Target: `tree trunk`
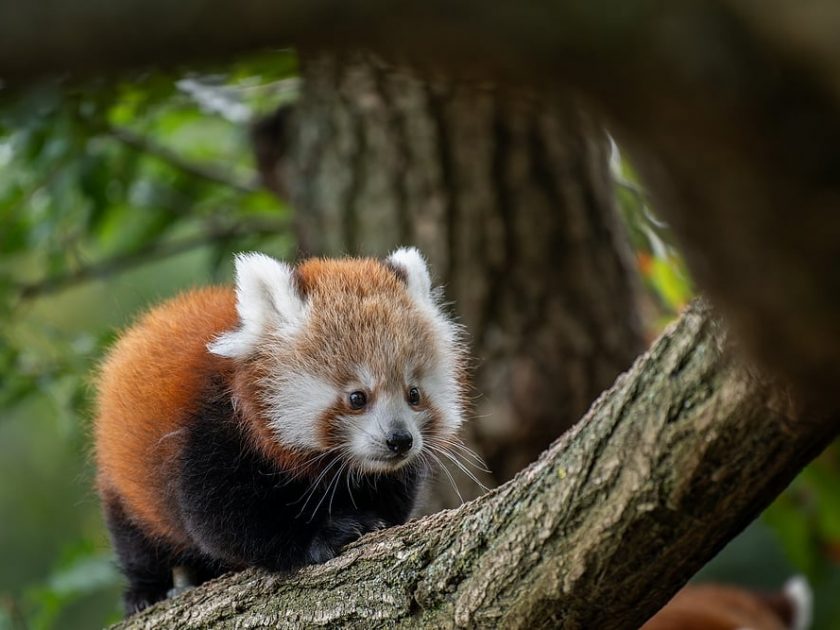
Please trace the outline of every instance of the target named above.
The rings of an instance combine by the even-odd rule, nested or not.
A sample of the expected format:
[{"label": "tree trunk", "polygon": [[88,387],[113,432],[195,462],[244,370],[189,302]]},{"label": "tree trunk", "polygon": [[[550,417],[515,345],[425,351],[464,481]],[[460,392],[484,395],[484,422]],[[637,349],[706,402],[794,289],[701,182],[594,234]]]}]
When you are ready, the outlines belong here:
[{"label": "tree trunk", "polygon": [[840,29],[840,5],[834,0],[675,0],[669,3],[629,0],[612,10],[588,2],[497,2],[461,0],[454,10],[450,3],[405,1],[396,12],[391,3],[374,0],[337,3],[332,0],[305,0],[179,3],[156,0],[129,0],[104,7],[101,1],[49,3],[14,0],[0,4],[0,75],[4,81],[29,80],[45,73],[94,72],[162,61],[171,64],[272,45],[363,46],[385,54],[397,51],[429,66],[445,68],[450,76],[472,74],[545,87],[560,84],[577,86],[596,107],[608,113],[634,146],[659,209],[673,224],[684,246],[693,275],[724,309],[753,353],[834,409],[840,377],[840,274],[835,270],[840,253],[840,221],[837,210],[840,187],[840,50],[836,34]]},{"label": "tree trunk", "polygon": [[[304,254],[326,255],[357,254],[381,256],[401,244],[416,244],[427,255],[471,338],[476,365],[477,419],[469,429],[497,483],[511,478],[576,421],[589,405],[641,351],[642,340],[636,308],[635,284],[623,231],[615,212],[604,133],[571,101],[533,95],[506,96],[487,85],[455,85],[441,81],[423,82],[406,70],[389,67],[369,56],[355,55],[350,60],[321,55],[303,58],[303,95],[285,125],[264,127],[256,145],[281,163],[261,165],[296,208],[299,242]],[[442,505],[452,505],[458,498],[439,487]],[[467,498],[479,488],[459,482]]]},{"label": "tree trunk", "polygon": [[459,508],[364,537],[333,561],[281,578],[254,569],[222,578],[173,601],[158,605],[118,626],[125,629],[346,626],[359,623],[369,628],[637,628],[670,598],[686,580],[765,507],[795,475],[838,432],[838,417],[803,417],[786,389],[741,365],[724,351],[725,335],[704,306],[694,306],[596,402],[584,419],[536,462],[501,488]]}]

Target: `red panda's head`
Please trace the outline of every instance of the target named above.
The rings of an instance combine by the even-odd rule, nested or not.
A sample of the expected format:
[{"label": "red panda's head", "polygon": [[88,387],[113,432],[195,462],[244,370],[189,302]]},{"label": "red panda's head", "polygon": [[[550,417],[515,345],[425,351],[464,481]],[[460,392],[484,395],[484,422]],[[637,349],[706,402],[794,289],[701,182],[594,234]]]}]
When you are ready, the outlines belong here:
[{"label": "red panda's head", "polygon": [[238,329],[221,334],[208,347],[212,353],[234,359],[238,373],[248,384],[237,392],[253,412],[264,433],[285,449],[300,453],[335,453],[358,472],[388,472],[421,459],[425,449],[451,441],[462,422],[465,404],[464,350],[456,326],[442,311],[425,262],[416,248],[402,248],[385,259],[310,259],[294,268],[261,254],[242,254],[236,259]]}]

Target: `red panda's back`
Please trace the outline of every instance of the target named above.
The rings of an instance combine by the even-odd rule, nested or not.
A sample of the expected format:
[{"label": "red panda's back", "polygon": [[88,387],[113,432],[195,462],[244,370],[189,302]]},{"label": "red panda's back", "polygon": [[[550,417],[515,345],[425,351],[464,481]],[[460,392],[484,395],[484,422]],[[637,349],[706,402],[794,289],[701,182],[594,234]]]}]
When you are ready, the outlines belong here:
[{"label": "red panda's back", "polygon": [[187,417],[199,401],[202,389],[211,373],[218,370],[220,360],[207,351],[206,344],[220,332],[234,328],[237,323],[234,292],[231,288],[211,287],[186,293],[154,308],[123,334],[102,365],[98,381],[98,411],[94,427],[99,490],[105,497],[117,495],[132,518],[139,519],[156,534],[177,542],[184,542],[165,505],[167,479],[174,473],[171,466],[180,448],[181,430]]}]

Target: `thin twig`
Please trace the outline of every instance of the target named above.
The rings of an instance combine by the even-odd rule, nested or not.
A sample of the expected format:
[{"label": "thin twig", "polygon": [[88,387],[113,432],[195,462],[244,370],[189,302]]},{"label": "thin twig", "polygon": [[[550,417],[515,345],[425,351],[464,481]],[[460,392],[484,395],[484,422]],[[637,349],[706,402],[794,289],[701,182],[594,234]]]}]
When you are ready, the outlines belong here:
[{"label": "thin twig", "polygon": [[191,162],[175,151],[127,128],[113,125],[105,127],[105,133],[113,137],[134,150],[153,156],[190,175],[225,186],[246,194],[258,191],[261,187],[257,183],[256,175],[250,178],[238,178],[212,165]]},{"label": "thin twig", "polygon": [[23,301],[58,292],[73,286],[97,279],[101,279],[139,265],[177,255],[214,242],[231,238],[254,235],[278,234],[288,228],[287,222],[275,222],[241,223],[234,227],[213,228],[198,235],[173,241],[153,242],[131,252],[115,256],[74,270],[68,273],[49,277],[37,282],[20,286],[17,291],[18,298]]}]

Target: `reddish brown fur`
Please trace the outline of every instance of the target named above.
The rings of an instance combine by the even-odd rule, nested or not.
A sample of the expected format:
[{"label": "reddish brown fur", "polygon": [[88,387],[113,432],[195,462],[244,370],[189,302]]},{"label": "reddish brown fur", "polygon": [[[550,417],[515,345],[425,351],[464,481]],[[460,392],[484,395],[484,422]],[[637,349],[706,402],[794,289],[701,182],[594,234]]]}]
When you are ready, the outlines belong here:
[{"label": "reddish brown fur", "polygon": [[742,589],[724,586],[707,584],[708,585],[691,585],[684,588],[655,616],[644,625],[642,630],[733,630],[749,628],[751,630],[785,630],[789,624],[780,617],[776,609],[768,604],[767,597]]},{"label": "reddish brown fur", "polygon": [[346,412],[347,406],[342,402],[336,404],[322,414],[318,421],[319,431],[319,437],[322,445],[326,448],[334,448],[340,445],[342,436],[340,428],[334,419],[341,414]]},{"label": "reddish brown fur", "polygon": [[[382,387],[403,388],[408,384],[400,382],[401,375],[395,373],[413,358],[421,369],[430,369],[436,357],[437,341],[430,323],[422,316],[405,290],[403,281],[387,267],[373,259],[350,259],[338,260],[310,259],[301,264],[297,272],[298,283],[306,293],[310,309],[307,324],[293,347],[281,348],[271,344],[268,352],[256,354],[254,361],[261,373],[274,373],[295,366],[342,387],[354,378],[356,365],[365,365],[378,377]],[[376,395],[378,387],[371,392],[372,400]],[[459,379],[466,381],[459,371]]]},{"label": "reddish brown fur", "polygon": [[209,373],[220,370],[222,361],[207,353],[206,344],[220,332],[235,327],[237,322],[234,292],[229,288],[206,288],[182,295],[151,310],[123,335],[102,366],[99,381],[98,414],[95,424],[96,457],[100,492],[117,493],[130,513],[150,526],[154,533],[177,542],[184,542],[177,527],[170,519],[163,501],[170,466],[181,446],[179,430],[198,401],[199,392]]},{"label": "reddish brown fur", "polygon": [[[421,316],[404,288],[404,280],[377,260],[311,260],[299,265],[295,281],[311,306],[307,324],[294,348],[272,343],[261,344],[255,356],[234,366],[234,362],[209,354],[205,345],[221,333],[238,327],[234,291],[230,288],[207,288],[189,292],[151,310],[121,337],[102,366],[99,382],[98,414],[95,424],[96,455],[100,493],[119,495],[128,513],[145,523],[152,533],[177,543],[187,542],[164,502],[181,442],[180,431],[200,401],[202,385],[216,373],[227,381],[254,445],[285,469],[307,471],[306,454],[284,449],[264,421],[265,409],[260,396],[261,382],[278,371],[301,368],[343,386],[353,376],[352,366],[364,361],[386,383],[396,388],[394,370],[421,352],[419,369],[429,369],[434,360],[437,341],[429,322]],[[323,436],[327,446],[333,446],[336,439],[327,414]],[[462,365],[457,366],[462,387],[466,380]]]},{"label": "reddish brown fur", "polygon": [[[352,378],[351,366],[363,362],[388,382],[396,382],[390,373],[392,365],[403,366],[419,347],[426,349],[422,359],[428,363],[433,359],[434,339],[429,325],[418,313],[400,278],[377,260],[338,260],[310,259],[298,267],[298,276],[311,305],[311,319],[297,347],[299,358],[315,369],[313,373],[329,378],[341,385]],[[376,334],[388,330],[388,336]]]}]

